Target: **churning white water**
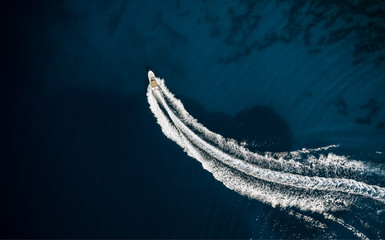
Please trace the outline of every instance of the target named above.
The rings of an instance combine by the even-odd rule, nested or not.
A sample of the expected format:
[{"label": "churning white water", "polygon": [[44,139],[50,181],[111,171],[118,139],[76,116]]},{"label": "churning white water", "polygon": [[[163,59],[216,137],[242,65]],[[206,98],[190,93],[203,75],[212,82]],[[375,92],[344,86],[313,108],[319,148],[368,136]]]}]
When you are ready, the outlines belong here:
[{"label": "churning white water", "polygon": [[[298,151],[275,153],[254,153],[233,139],[229,139],[211,131],[201,124],[188,113],[181,102],[167,88],[163,79],[155,78],[160,88],[155,90],[149,85],[147,92],[147,96],[150,108],[154,115],[164,134],[184,149],[187,154],[201,163],[204,169],[213,174],[214,178],[221,182],[230,189],[250,198],[263,202],[272,206],[286,209],[292,207],[296,208],[302,211],[309,211],[322,214],[327,219],[332,220],[342,225],[361,238],[367,237],[342,220],[333,216],[333,212],[347,210],[360,198],[368,198],[380,204],[385,204],[385,188],[374,184],[370,181],[371,177],[385,177],[385,171],[381,167],[350,159],[345,156],[340,156],[330,152],[326,155],[315,153],[337,146],[331,146],[315,149],[303,149]],[[306,216],[302,219],[312,219]]]}]

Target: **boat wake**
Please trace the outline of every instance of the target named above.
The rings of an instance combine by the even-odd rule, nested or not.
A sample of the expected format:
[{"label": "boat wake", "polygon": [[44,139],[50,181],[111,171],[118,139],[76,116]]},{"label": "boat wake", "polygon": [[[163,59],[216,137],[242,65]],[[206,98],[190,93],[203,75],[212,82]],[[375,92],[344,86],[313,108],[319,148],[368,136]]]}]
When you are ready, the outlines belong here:
[{"label": "boat wake", "polygon": [[[298,151],[274,153],[258,153],[252,152],[235,140],[226,138],[209,130],[190,115],[185,109],[181,101],[177,99],[167,88],[163,79],[155,78],[159,87],[155,89],[149,85],[147,92],[147,96],[150,108],[165,135],[176,143],[191,157],[199,161],[206,170],[213,174],[214,178],[221,182],[228,188],[248,197],[287,211],[291,215],[299,217],[324,229],[327,228],[325,223],[320,223],[317,216],[322,216],[325,221],[331,220],[350,230],[357,236],[364,239],[367,237],[362,232],[346,222],[340,217],[332,215],[337,212],[350,212],[356,208],[362,208],[360,202],[365,201],[370,209],[384,209],[385,203],[385,191],[384,184],[377,179],[384,179],[385,173],[383,166],[377,166],[334,154],[329,150],[339,146],[334,145],[322,148],[312,149],[303,149]],[[364,230],[368,230],[368,226],[358,226]],[[384,233],[376,231],[375,237]],[[362,219],[362,215],[355,217]]]}]

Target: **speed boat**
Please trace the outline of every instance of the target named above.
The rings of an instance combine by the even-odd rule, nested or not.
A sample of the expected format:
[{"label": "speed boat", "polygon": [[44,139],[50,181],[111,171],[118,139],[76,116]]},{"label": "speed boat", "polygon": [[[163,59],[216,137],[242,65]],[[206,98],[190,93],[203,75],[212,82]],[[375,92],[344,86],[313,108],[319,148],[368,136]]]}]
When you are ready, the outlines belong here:
[{"label": "speed boat", "polygon": [[159,89],[158,82],[157,84],[156,78],[154,74],[150,69],[148,72],[148,77],[150,84],[152,88],[152,90],[156,90]]}]

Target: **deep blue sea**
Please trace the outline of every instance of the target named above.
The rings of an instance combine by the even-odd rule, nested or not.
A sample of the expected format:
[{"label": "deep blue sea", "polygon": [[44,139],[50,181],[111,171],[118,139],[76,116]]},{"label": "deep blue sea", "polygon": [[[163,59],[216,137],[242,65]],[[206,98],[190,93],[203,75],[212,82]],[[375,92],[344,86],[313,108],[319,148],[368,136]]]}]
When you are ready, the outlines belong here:
[{"label": "deep blue sea", "polygon": [[[280,207],[241,194],[228,188],[181,148],[166,137],[150,109],[146,94],[148,85],[147,71],[151,69],[183,103],[186,110],[207,128],[227,138],[232,138],[247,145],[250,150],[262,154],[311,149],[336,145],[322,154],[335,154],[385,170],[385,2],[373,0],[269,0],[247,1],[213,0],[181,1],[133,0],[27,1],[15,0],[1,6],[2,56],[1,132],[0,201],[0,238],[98,238],[157,239],[315,239],[358,239],[357,234],[337,222],[324,218],[321,214],[292,207]],[[385,203],[353,196],[353,207],[331,213],[370,239],[385,238]],[[369,184],[385,188],[385,175],[367,176],[350,175]],[[313,219],[324,227],[315,226]]]}]

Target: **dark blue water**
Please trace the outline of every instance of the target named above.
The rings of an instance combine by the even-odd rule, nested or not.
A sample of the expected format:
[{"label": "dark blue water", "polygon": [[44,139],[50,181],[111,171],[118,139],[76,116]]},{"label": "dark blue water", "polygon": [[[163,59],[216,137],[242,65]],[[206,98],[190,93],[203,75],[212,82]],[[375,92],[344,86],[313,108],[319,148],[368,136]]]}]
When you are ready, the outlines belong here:
[{"label": "dark blue water", "polygon": [[[166,79],[168,88],[182,99],[187,110],[209,128],[225,136],[249,142],[254,151],[284,151],[335,144],[341,145],[337,153],[367,162],[385,163],[385,5],[379,1],[276,1],[14,1],[2,7],[3,72],[1,133],[3,140],[0,173],[1,190],[0,238],[325,238],[356,238],[350,231],[331,221],[323,220],[328,226],[326,233],[277,208],[242,196],[228,189],[181,149],[163,135],[150,110],[146,98],[147,70],[152,69],[157,75]],[[383,227],[374,221],[368,229],[358,223],[358,228],[370,238],[385,238]],[[384,223],[384,212],[372,216]],[[341,212],[340,216],[350,216],[348,212]],[[383,188],[383,179],[377,180]]]}]

